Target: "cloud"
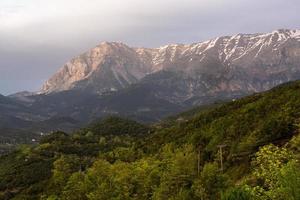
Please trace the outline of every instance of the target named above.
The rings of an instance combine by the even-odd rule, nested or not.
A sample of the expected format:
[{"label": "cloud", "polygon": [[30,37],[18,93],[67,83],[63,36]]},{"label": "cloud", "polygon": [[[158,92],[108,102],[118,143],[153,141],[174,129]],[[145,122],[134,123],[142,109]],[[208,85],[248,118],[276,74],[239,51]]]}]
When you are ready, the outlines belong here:
[{"label": "cloud", "polygon": [[[169,43],[190,43],[205,40],[216,36],[240,33],[268,32],[280,28],[300,28],[298,13],[300,6],[299,0],[201,0],[65,0],[0,0],[0,81],[0,93],[7,93],[25,89],[30,90],[37,90],[40,83],[57,70],[61,65],[72,57],[96,45],[102,41],[121,41],[133,46],[155,47]],[[23,76],[16,75],[19,71],[24,71]],[[11,85],[8,90],[7,84]]]}]

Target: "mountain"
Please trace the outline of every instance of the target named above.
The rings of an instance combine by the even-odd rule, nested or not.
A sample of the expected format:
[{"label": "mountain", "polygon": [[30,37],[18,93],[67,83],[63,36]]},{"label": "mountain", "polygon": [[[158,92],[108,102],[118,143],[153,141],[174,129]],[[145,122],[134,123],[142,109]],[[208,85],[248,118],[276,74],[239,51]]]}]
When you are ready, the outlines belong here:
[{"label": "mountain", "polygon": [[[5,117],[7,122],[11,118],[18,118],[7,124],[13,125],[14,121],[22,120],[21,127],[28,122],[36,124],[34,132],[41,132],[40,123],[53,119],[68,119],[65,124],[69,124],[65,127],[59,125],[53,129],[73,130],[69,127],[77,127],[107,116],[116,115],[144,122],[153,122],[197,106],[202,106],[222,102],[231,101],[247,95],[267,90],[282,83],[300,79],[300,31],[281,29],[270,33],[258,34],[239,34],[232,36],[224,36],[203,42],[191,44],[176,44],[168,45],[158,48],[132,48],[122,43],[112,42],[104,42],[92,49],[68,62],[44,84],[41,90],[37,93],[22,92],[3,98],[11,103],[4,105],[0,105],[1,116]],[[69,121],[79,122],[70,126]]]},{"label": "mountain", "polygon": [[78,90],[101,94],[111,91],[116,91],[127,88],[133,84],[156,84],[156,96],[173,103],[201,104],[208,96],[227,96],[242,95],[267,90],[281,83],[300,78],[300,31],[282,29],[266,34],[239,34],[232,36],[219,37],[212,40],[188,45],[176,44],[153,49],[147,48],[133,48],[121,43],[111,43],[105,42],[85,53],[73,59],[62,67],[59,71],[44,84],[39,94],[49,94],[69,90]]},{"label": "mountain", "polygon": [[150,91],[146,86],[132,85],[131,87],[104,95],[100,95],[83,91],[72,90],[55,93],[38,95],[34,97],[34,101],[30,107],[34,110],[38,110],[43,116],[52,117],[54,116],[61,117],[67,116],[79,121],[86,123],[92,122],[94,120],[108,116],[115,115],[133,119],[144,122],[150,122],[157,121],[173,113],[183,111],[186,107],[178,105],[155,96],[155,93]]},{"label": "mountain", "polygon": [[[31,143],[32,139],[36,139],[40,137],[41,132],[50,132],[54,130],[58,130],[71,131],[79,127],[81,123],[69,117],[64,117],[52,116],[41,113],[39,109],[35,109],[28,103],[31,103],[33,99],[26,95],[30,93],[19,93],[15,95],[6,96],[0,95],[0,143]],[[29,98],[23,99],[25,98],[24,94]],[[0,149],[1,152],[1,146]]]},{"label": "mountain", "polygon": [[24,102],[28,103],[32,102],[32,99],[30,97],[34,96],[35,94],[34,92],[24,91],[20,92],[18,92],[14,94],[8,95],[8,97],[18,100],[20,102]]},{"label": "mountain", "polygon": [[29,147],[23,147],[0,158],[0,199],[78,199],[82,200],[97,199],[208,199],[216,200],[222,199],[243,199],[247,200],[262,199],[299,199],[300,175],[299,171],[300,167],[299,159],[300,129],[299,125],[300,113],[300,80],[281,85],[269,91],[252,95],[231,102],[204,108],[198,108],[187,113],[179,114],[167,123],[163,122],[147,126],[134,121],[115,117],[110,117],[96,122],[71,134],[57,132],[43,137],[40,144]]},{"label": "mountain", "polygon": [[139,56],[135,50],[121,43],[112,43],[104,42],[98,46],[66,63],[58,72],[45,83],[41,92],[39,92],[48,94],[50,93],[73,89],[90,90],[96,93],[102,93],[108,91],[118,90],[138,81],[150,72],[148,68],[149,66],[140,59]]},{"label": "mountain", "polygon": [[1,116],[11,116],[19,118],[31,120],[32,119],[39,119],[41,118],[37,115],[34,115],[32,110],[20,102],[15,99],[1,95],[0,96],[0,110]]}]

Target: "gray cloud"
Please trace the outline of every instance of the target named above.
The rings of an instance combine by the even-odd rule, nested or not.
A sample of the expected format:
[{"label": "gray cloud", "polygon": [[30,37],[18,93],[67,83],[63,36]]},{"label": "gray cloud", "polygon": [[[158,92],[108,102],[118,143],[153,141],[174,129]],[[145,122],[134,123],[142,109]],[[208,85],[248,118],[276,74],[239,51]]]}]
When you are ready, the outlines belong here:
[{"label": "gray cloud", "polygon": [[289,28],[293,29],[300,28],[299,14],[300,0],[205,0],[149,0],[145,1],[135,0],[54,0],[50,1],[28,0],[24,3],[20,0],[1,0],[0,5],[0,93],[6,94],[22,90],[37,90],[44,81],[69,59],[103,41],[121,41],[133,46],[155,47],[170,43],[188,43],[201,41],[218,36],[242,33],[268,32],[280,28]]}]

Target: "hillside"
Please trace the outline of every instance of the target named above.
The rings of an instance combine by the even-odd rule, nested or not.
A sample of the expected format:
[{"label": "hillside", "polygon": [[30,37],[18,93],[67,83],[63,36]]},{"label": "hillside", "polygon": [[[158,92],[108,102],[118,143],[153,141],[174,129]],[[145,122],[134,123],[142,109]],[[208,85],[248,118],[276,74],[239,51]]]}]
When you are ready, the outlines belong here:
[{"label": "hillside", "polygon": [[71,136],[60,131],[44,137],[39,145],[32,147],[21,147],[13,153],[0,158],[0,198],[5,199],[49,199],[70,199],[74,200],[109,199],[232,199],[299,199],[300,179],[298,158],[300,158],[299,142],[300,106],[300,81],[283,84],[269,91],[253,95],[227,103],[218,104],[211,107],[199,108],[151,126],[146,126],[130,120],[113,117],[92,124],[86,128],[76,131]]}]

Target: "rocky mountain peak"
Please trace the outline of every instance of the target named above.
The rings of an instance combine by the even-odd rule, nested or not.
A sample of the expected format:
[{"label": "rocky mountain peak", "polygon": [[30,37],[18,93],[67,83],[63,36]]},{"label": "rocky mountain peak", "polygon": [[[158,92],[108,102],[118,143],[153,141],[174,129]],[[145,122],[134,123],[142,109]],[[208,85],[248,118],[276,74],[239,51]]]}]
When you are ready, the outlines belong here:
[{"label": "rocky mountain peak", "polygon": [[[130,84],[143,77],[148,72],[145,68],[138,57],[138,54],[133,49],[122,43],[112,42],[103,42],[94,48],[79,56],[72,59],[68,62],[53,76],[44,84],[40,93],[49,93],[56,92],[78,88],[83,88],[83,85],[93,87],[94,92],[103,92],[107,90],[121,88],[126,85]],[[95,88],[94,85],[99,85],[99,88]]]},{"label": "rocky mountain peak", "polygon": [[52,77],[45,83],[40,93],[50,93],[74,89],[79,89],[101,94],[107,91],[114,91],[125,88],[134,83],[138,82],[146,76],[165,70],[182,72],[193,77],[200,77],[208,74],[218,76],[229,72],[229,77],[237,73],[244,73],[249,75],[249,77],[267,77],[271,74],[281,73],[284,71],[289,71],[284,79],[287,80],[291,79],[292,71],[298,71],[300,58],[300,30],[279,29],[270,33],[244,34],[238,34],[231,36],[224,36],[215,38],[207,41],[191,44],[175,44],[167,45],[157,48],[132,48],[122,43],[114,42],[104,42],[83,54],[71,60],[67,63]]}]

